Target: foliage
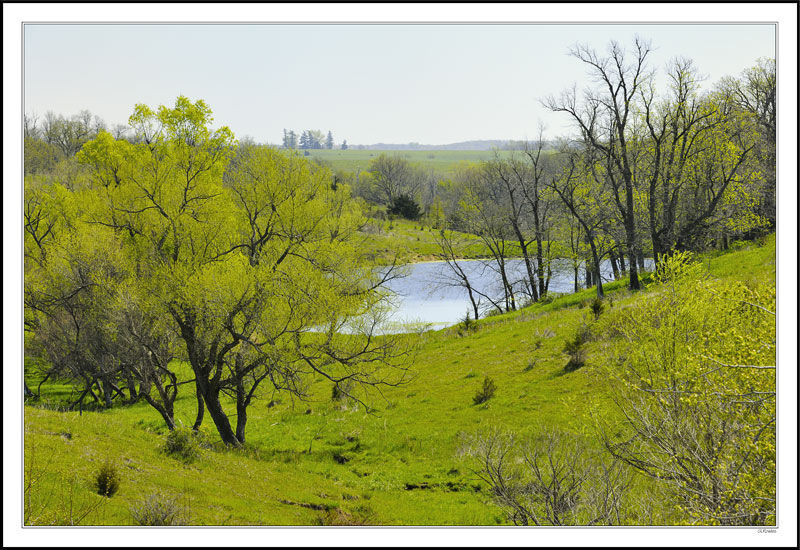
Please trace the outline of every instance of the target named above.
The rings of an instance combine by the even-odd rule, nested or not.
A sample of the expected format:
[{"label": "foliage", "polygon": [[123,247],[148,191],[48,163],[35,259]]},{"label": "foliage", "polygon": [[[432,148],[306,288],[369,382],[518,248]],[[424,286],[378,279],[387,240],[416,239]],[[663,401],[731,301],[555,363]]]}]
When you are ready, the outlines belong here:
[{"label": "foliage", "polygon": [[584,365],[586,360],[586,354],[585,345],[591,336],[591,330],[586,324],[582,323],[578,328],[573,336],[565,342],[563,350],[569,357],[568,364],[564,367],[564,371],[571,372],[578,369]]},{"label": "foliage", "polygon": [[605,309],[605,305],[602,299],[595,297],[597,298],[593,299],[590,305],[590,309],[594,317],[594,320],[597,321]]},{"label": "foliage", "polygon": [[489,485],[492,501],[506,512],[508,519],[516,525],[619,525],[625,522],[626,501],[629,494],[630,476],[620,463],[592,456],[586,450],[585,442],[573,434],[555,430],[543,430],[520,444],[512,434],[494,430],[474,435],[465,442],[464,453],[473,457],[477,475]]},{"label": "foliage", "polygon": [[187,511],[177,498],[169,496],[159,492],[150,495],[131,506],[129,509],[131,516],[135,525],[144,526],[177,526],[188,524]]},{"label": "foliage", "polygon": [[613,395],[624,420],[620,423],[600,422],[606,446],[613,455],[668,486],[675,503],[695,524],[758,525],[775,523],[775,284],[713,281],[705,276],[701,265],[692,261],[689,253],[677,253],[665,259],[656,274],[653,292],[632,306],[605,318],[606,328],[620,339],[608,356],[608,375],[615,380]]},{"label": "foliage", "polygon": [[187,463],[191,463],[197,460],[202,454],[203,448],[208,446],[202,433],[191,429],[187,427],[180,426],[168,432],[164,445],[164,449],[167,454],[175,455],[181,460]]},{"label": "foliage", "polygon": [[486,402],[493,397],[497,388],[496,384],[490,377],[486,376],[484,379],[481,390],[480,388],[473,397],[473,404],[477,405],[482,404]]},{"label": "foliage", "polygon": [[115,463],[107,460],[99,469],[95,476],[95,485],[97,493],[98,494],[105,497],[111,497],[118,491],[120,483],[120,474]]},{"label": "foliage", "polygon": [[415,200],[409,194],[402,193],[393,199],[393,200],[386,210],[391,215],[398,215],[410,220],[418,220],[421,214],[421,209]]}]

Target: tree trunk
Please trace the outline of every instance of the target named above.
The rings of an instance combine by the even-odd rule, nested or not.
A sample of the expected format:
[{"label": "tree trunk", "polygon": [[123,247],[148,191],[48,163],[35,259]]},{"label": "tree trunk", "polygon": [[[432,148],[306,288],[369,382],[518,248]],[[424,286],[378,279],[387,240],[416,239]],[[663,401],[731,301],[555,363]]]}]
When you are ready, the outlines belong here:
[{"label": "tree trunk", "polygon": [[578,292],[580,290],[579,279],[579,267],[576,263],[573,268],[574,274],[574,292]]},{"label": "tree trunk", "polygon": [[628,244],[628,254],[630,259],[629,266],[629,278],[630,276],[629,287],[632,290],[639,290],[640,288],[637,265],[637,251],[635,250],[635,246],[633,242],[634,235],[632,234],[627,238],[631,239]]},{"label": "tree trunk", "polygon": [[236,434],[236,438],[240,444],[245,444],[245,429],[247,421],[247,405],[237,404],[237,415]]},{"label": "tree trunk", "polygon": [[610,261],[614,278],[616,280],[620,279],[620,274],[617,262],[617,258],[615,253],[613,249],[610,252]]},{"label": "tree trunk", "polygon": [[148,403],[160,413],[170,431],[174,430],[176,426],[174,419],[174,415],[172,403],[168,403],[163,406],[155,400],[148,394],[140,394]]},{"label": "tree trunk", "polygon": [[537,277],[535,276],[528,251],[527,244],[517,223],[513,220],[512,224],[514,231],[521,249],[529,280],[529,285],[532,301],[537,302],[539,298],[539,293],[537,293]]},{"label": "tree trunk", "polygon": [[542,297],[546,294],[549,281],[545,282],[544,265],[544,256],[542,243],[541,239],[537,235],[537,251],[536,255],[537,265],[537,273],[539,281],[539,296]]},{"label": "tree trunk", "polygon": [[208,391],[204,392],[203,397],[205,401],[206,407],[212,419],[223,442],[227,445],[240,446],[240,442],[237,438],[232,428],[228,417],[225,413],[218,398],[218,392],[213,388],[208,388]]},{"label": "tree trunk", "polygon": [[592,271],[591,262],[587,260],[585,266],[585,286],[587,289],[593,287],[592,276]]},{"label": "tree trunk", "polygon": [[597,289],[597,297],[601,299],[604,297],[604,293],[602,283],[602,278],[600,272],[600,260],[597,249],[595,244],[594,239],[590,239],[590,244],[592,255],[595,282]]},{"label": "tree trunk", "polygon": [[193,426],[193,431],[198,431],[203,422],[205,410],[203,395],[200,389],[198,382],[196,380],[196,388],[197,410],[196,419]]}]

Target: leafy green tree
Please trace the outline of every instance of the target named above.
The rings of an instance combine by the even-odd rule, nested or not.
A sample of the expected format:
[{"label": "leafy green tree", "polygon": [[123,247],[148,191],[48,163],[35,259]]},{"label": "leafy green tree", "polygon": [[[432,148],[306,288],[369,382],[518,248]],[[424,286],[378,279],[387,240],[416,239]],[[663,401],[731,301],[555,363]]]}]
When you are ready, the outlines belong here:
[{"label": "leafy green tree", "polygon": [[642,148],[641,166],[648,179],[647,191],[649,228],[655,254],[657,259],[675,249],[702,248],[713,234],[740,234],[764,224],[755,213],[755,205],[763,179],[753,153],[759,139],[757,129],[748,117],[728,107],[724,95],[701,96],[699,92],[699,78],[691,60],[675,59],[669,71],[670,94],[667,100],[656,104],[652,90],[644,96],[644,113],[649,135],[648,145]]},{"label": "leafy green tree", "polygon": [[[225,444],[244,444],[247,410],[262,383],[303,396],[309,375],[325,376],[365,406],[368,387],[403,382],[407,350],[390,338],[376,338],[383,296],[379,289],[383,279],[370,265],[364,264],[352,240],[363,221],[357,202],[350,199],[346,185],[332,189],[329,170],[263,146],[236,147],[229,128],[210,129],[211,112],[205,103],[178,97],[174,107],[137,105],[129,123],[142,140],[138,145],[115,140],[103,132],[81,150],[80,160],[94,168],[94,203],[85,222],[112,229],[137,275],[124,280],[131,290],[125,294],[148,317],[167,319],[192,368],[199,398],[197,426],[207,410]],[[220,398],[227,394],[236,402],[237,424],[233,428]],[[149,341],[159,341],[158,334],[152,334]]]},{"label": "leafy green tree", "polygon": [[628,309],[611,312],[603,321],[609,335],[617,335],[617,344],[608,350],[606,375],[613,381],[613,395],[623,420],[598,420],[602,438],[611,454],[640,472],[663,483],[671,493],[678,511],[691,523],[725,525],[767,525],[775,523],[776,500],[776,408],[775,285],[717,281],[707,278],[701,265],[690,261],[690,253],[677,253],[660,262],[655,278],[657,288]]}]

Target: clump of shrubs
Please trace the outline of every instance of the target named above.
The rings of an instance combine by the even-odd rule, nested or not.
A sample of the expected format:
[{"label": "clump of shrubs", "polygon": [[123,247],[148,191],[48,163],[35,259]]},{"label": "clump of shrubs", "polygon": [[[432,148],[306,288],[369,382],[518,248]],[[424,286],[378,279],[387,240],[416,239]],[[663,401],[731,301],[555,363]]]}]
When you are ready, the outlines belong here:
[{"label": "clump of shrubs", "polygon": [[134,524],[141,526],[179,526],[187,524],[187,515],[185,507],[180,504],[177,499],[160,493],[154,493],[129,508]]},{"label": "clump of shrubs", "polygon": [[202,449],[207,446],[203,435],[200,433],[185,427],[179,426],[169,432],[166,439],[164,448],[167,454],[176,456],[188,464],[199,458],[202,453]]},{"label": "clump of shrubs", "polygon": [[464,332],[468,333],[477,330],[477,324],[476,320],[471,317],[469,309],[467,310],[465,316],[459,324],[459,328]]},{"label": "clump of shrubs", "polygon": [[604,302],[601,298],[597,297],[590,303],[590,309],[594,317],[594,320],[597,321],[603,312],[605,308]]},{"label": "clump of shrubs", "polygon": [[118,491],[120,483],[120,477],[116,466],[113,462],[107,461],[100,468],[95,477],[95,487],[98,494],[104,497],[111,497]]},{"label": "clump of shrubs", "polygon": [[484,403],[494,396],[494,394],[497,388],[493,380],[487,376],[484,379],[482,388],[477,392],[473,398],[473,404],[478,405]]},{"label": "clump of shrubs", "polygon": [[581,367],[585,364],[586,354],[584,346],[589,340],[591,336],[591,331],[587,325],[582,324],[578,329],[573,337],[566,341],[563,351],[569,355],[570,359],[565,367],[565,371],[571,372]]}]

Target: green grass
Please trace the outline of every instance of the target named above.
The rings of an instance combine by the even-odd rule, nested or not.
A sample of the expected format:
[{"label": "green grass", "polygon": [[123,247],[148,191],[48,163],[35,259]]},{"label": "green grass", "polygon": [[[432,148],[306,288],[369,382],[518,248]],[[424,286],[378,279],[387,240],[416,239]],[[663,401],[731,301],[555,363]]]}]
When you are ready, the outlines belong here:
[{"label": "green grass", "polygon": [[[218,443],[189,465],[163,452],[166,430],[160,416],[144,403],[104,411],[62,412],[33,405],[25,406],[25,444],[26,480],[37,480],[29,493],[39,521],[64,523],[90,509],[81,524],[131,525],[130,507],[157,490],[174,496],[187,508],[190,523],[209,525],[310,525],[333,522],[393,525],[491,525],[507,523],[501,510],[491,505],[488,490],[471,469],[476,466],[459,453],[463,436],[492,425],[524,433],[540,426],[555,426],[581,434],[589,431],[591,408],[602,415],[614,414],[597,362],[603,341],[589,342],[586,366],[573,372],[565,373],[564,343],[590,314],[586,306],[596,293],[591,289],[504,315],[479,320],[476,331],[464,334],[457,326],[426,334],[413,367],[415,375],[410,384],[386,390],[375,402],[376,414],[332,403],[330,382],[315,380],[308,403],[267,392],[249,408],[248,442],[243,450],[223,449]],[[757,280],[775,280],[775,242],[772,236],[765,244],[701,258],[713,276]],[[107,460],[115,461],[122,475],[119,493],[105,501],[92,492],[94,472]],[[184,384],[176,404],[176,418],[184,425],[191,425],[196,410],[192,384]],[[625,307],[638,299],[620,280],[605,286],[614,308]],[[487,375],[497,383],[496,395],[485,404],[473,405],[472,399]],[[42,402],[51,406],[68,395],[64,383],[43,385]],[[208,417],[204,428],[211,441],[219,440]],[[189,368],[183,363],[179,368],[182,379],[191,379]],[[37,380],[27,379],[33,389]]]},{"label": "green grass", "polygon": [[[433,171],[445,178],[452,176],[459,166],[493,159],[494,151],[405,151],[358,150],[354,149],[342,150],[335,149],[333,150],[308,150],[308,158],[326,163],[335,171],[342,171],[354,173],[368,171],[370,162],[384,153],[391,156],[397,155],[413,164]],[[509,153],[501,151],[501,156]],[[300,155],[305,155],[301,150]]]},{"label": "green grass", "polygon": [[[373,256],[381,263],[391,263],[396,256],[400,263],[409,263],[438,260],[441,250],[436,240],[440,230],[422,221],[414,221],[403,219],[385,220],[371,219],[361,233],[362,242],[358,244],[364,252]],[[460,243],[456,251],[460,258],[469,259],[485,258],[490,256],[490,251],[477,236],[448,231]]]}]

